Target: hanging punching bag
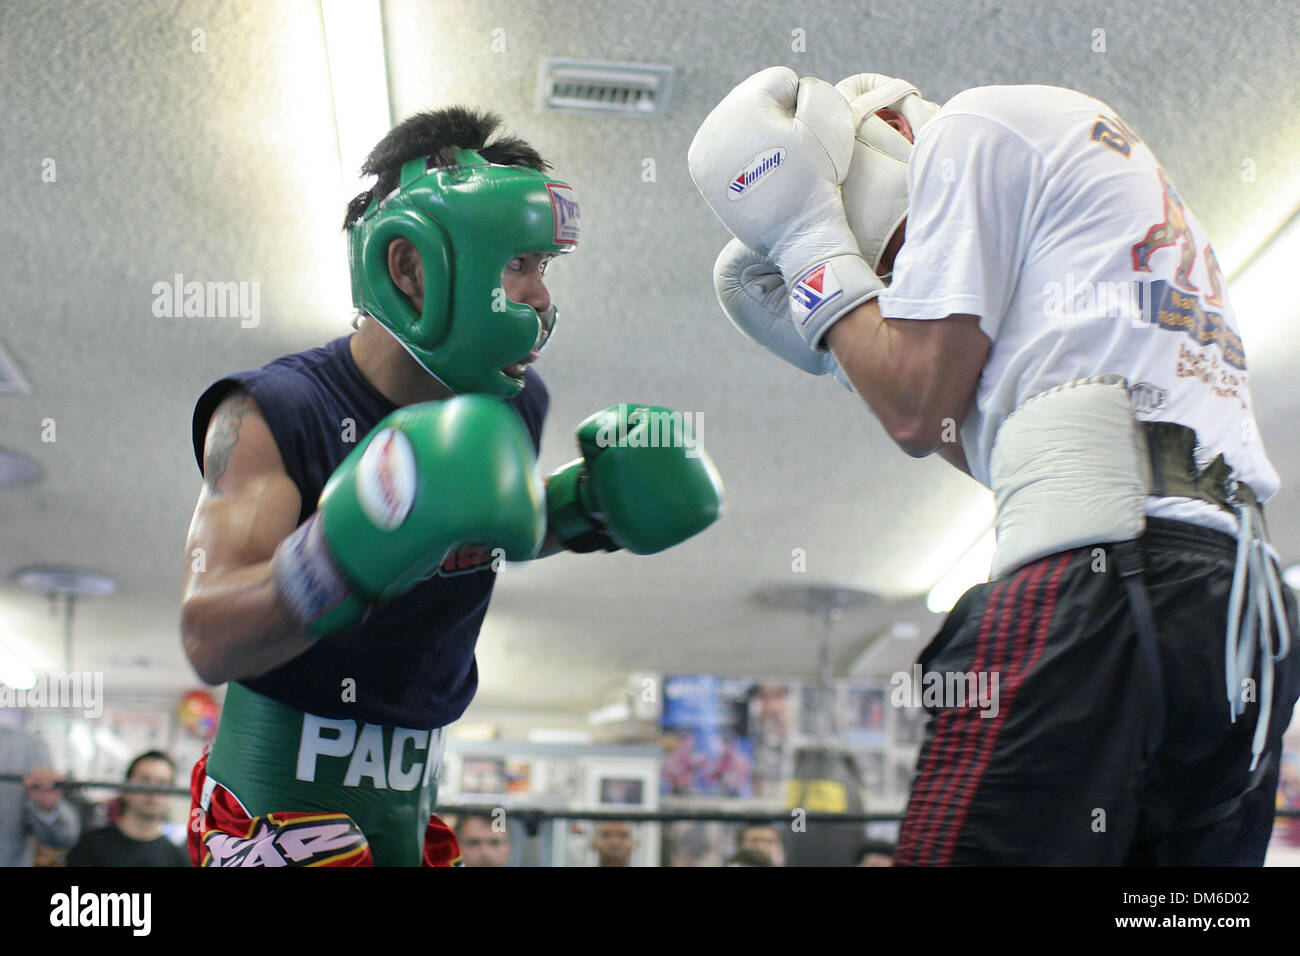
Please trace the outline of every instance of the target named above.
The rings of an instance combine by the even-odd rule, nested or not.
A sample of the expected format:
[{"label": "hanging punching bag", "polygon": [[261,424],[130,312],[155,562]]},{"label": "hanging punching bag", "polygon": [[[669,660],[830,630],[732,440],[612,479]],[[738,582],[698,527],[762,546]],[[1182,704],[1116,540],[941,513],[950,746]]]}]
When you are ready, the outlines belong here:
[{"label": "hanging punching bag", "polygon": [[[799,748],[795,755],[793,773],[787,789],[787,807],[792,810],[799,808],[809,812],[861,814],[865,809],[859,784],[860,776],[851,754],[844,750],[821,746]],[[799,832],[800,820],[793,817],[795,831],[788,840],[787,866],[854,866],[858,849],[864,841],[865,828],[862,823],[829,823],[805,821],[806,832]]]}]

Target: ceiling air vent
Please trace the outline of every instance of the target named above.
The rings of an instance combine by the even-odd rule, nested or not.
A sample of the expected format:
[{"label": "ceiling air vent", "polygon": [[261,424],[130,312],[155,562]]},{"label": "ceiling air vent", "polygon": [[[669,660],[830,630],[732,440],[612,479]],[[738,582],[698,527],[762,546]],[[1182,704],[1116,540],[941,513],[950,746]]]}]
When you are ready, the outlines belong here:
[{"label": "ceiling air vent", "polygon": [[30,387],[20,373],[16,364],[5,351],[2,343],[0,343],[0,393],[13,393],[30,394]]},{"label": "ceiling air vent", "polygon": [[538,97],[538,110],[546,112],[593,112],[644,118],[654,117],[663,112],[670,92],[673,66],[613,63],[546,58],[541,63]]}]

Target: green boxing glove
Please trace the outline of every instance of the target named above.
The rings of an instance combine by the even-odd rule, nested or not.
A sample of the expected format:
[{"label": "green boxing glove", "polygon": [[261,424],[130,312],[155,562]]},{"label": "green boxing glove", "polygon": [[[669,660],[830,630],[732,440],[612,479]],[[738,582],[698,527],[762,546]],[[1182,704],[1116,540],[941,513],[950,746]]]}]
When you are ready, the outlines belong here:
[{"label": "green boxing glove", "polygon": [[551,475],[546,489],[549,527],[570,551],[582,552],[625,549],[637,554],[653,554],[683,541],[714,523],[722,512],[723,484],[707,452],[688,432],[682,414],[659,407],[624,403],[596,413],[580,424],[576,438],[583,457],[567,464]]},{"label": "green boxing glove", "polygon": [[545,533],[544,490],[539,477],[532,442],[521,420],[507,404],[489,397],[468,395],[401,408],[385,418],[340,465],[323,489],[316,512],[277,547],[271,573],[283,604],[304,631],[319,636],[347,629],[361,621],[371,607],[395,599],[435,571],[448,552],[469,542],[502,549],[509,560],[527,560],[536,555]]}]

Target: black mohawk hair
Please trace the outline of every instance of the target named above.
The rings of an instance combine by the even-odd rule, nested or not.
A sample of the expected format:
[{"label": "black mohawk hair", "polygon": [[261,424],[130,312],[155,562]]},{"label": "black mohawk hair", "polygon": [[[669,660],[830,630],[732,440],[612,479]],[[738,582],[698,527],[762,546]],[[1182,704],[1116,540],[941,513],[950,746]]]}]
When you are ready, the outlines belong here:
[{"label": "black mohawk hair", "polygon": [[361,167],[361,174],[378,176],[376,185],[349,202],[344,229],[359,219],[375,196],[385,196],[398,185],[401,166],[412,159],[428,156],[431,166],[454,165],[457,149],[473,149],[493,164],[525,166],[541,172],[548,172],[552,167],[532,146],[522,139],[501,133],[503,122],[497,114],[463,107],[450,107],[414,114],[394,127],[373,149]]}]

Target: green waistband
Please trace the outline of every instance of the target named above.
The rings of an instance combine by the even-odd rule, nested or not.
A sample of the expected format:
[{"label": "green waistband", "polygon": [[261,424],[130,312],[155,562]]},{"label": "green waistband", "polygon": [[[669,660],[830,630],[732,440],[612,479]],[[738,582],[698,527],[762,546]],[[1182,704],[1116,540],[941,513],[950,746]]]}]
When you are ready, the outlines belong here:
[{"label": "green waistband", "polygon": [[232,792],[252,817],[274,812],[341,812],[349,814],[369,840],[376,865],[420,865],[424,835],[436,794],[438,764],[441,758],[442,730],[417,730],[313,716],[273,700],[234,682],[229,685],[218,731],[207,764],[208,776]]}]

